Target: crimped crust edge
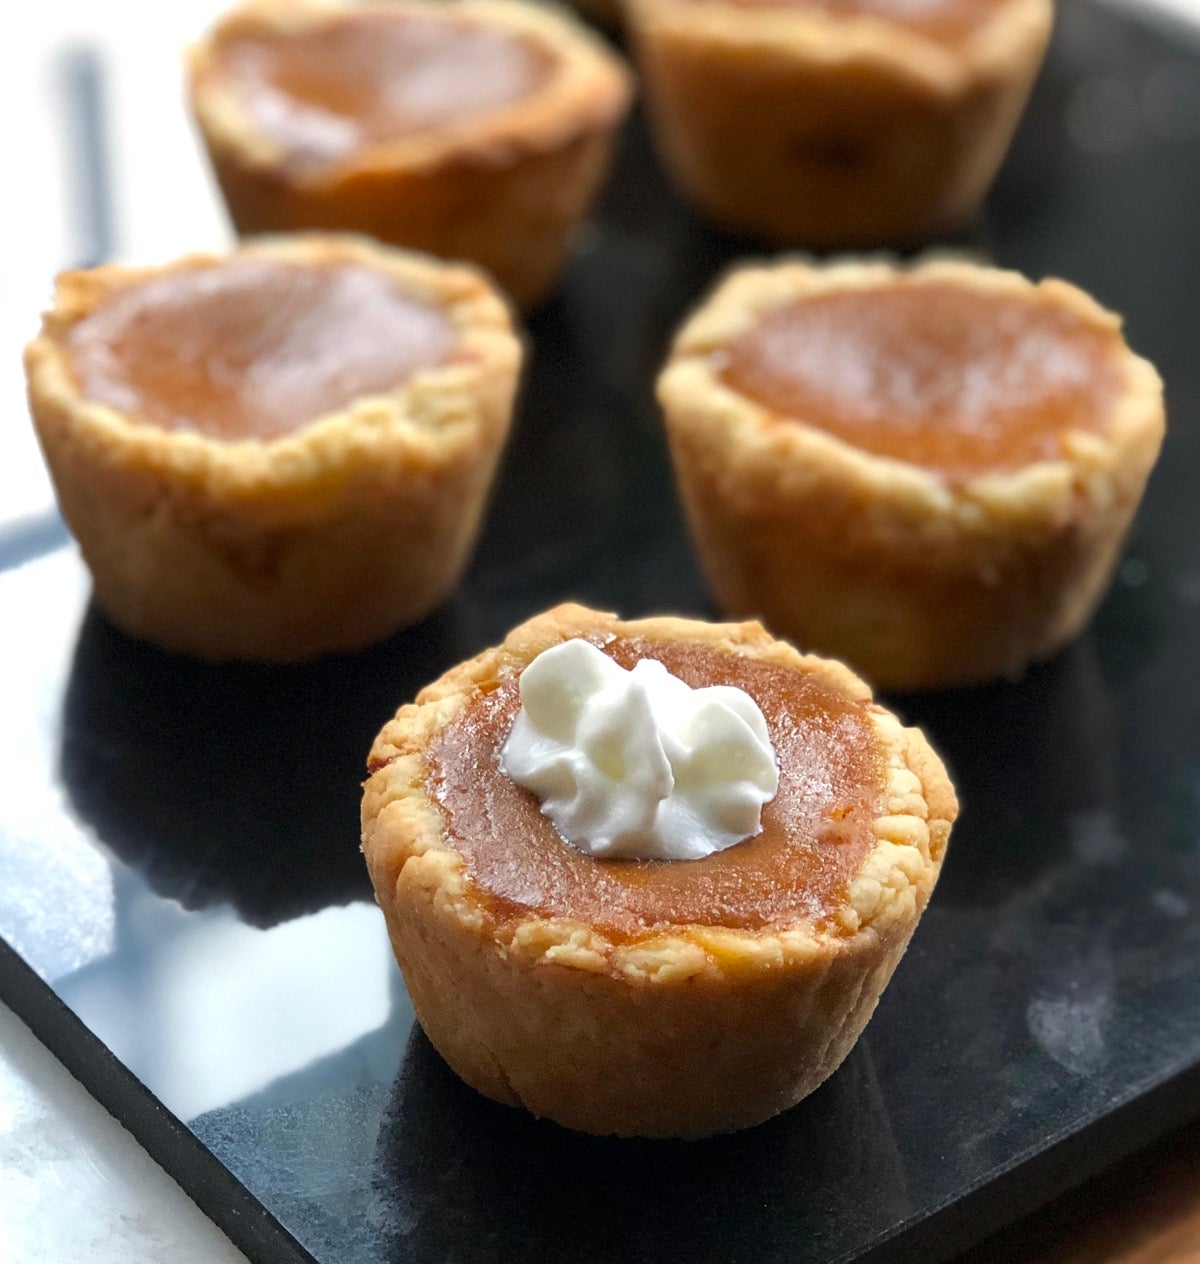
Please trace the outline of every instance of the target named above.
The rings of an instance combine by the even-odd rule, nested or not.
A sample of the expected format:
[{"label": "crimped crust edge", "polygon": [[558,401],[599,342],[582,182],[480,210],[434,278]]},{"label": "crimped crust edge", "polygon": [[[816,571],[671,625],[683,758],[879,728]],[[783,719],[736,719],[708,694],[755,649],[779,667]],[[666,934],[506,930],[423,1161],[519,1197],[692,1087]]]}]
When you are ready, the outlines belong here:
[{"label": "crimped crust edge", "polygon": [[630,942],[614,942],[594,927],[568,918],[545,918],[533,912],[498,923],[466,873],[464,860],[447,839],[442,809],[427,793],[424,748],[462,709],[477,689],[486,688],[502,673],[520,669],[545,648],[574,636],[631,635],[657,640],[689,639],[819,673],[853,697],[868,702],[869,688],[841,663],[805,655],[770,637],[758,623],[712,624],[667,617],[628,621],[567,603],[521,625],[501,644],[452,669],[398,711],[372,746],[363,804],[363,848],[380,899],[420,902],[465,933],[491,939],[499,952],[533,963],[552,964],[650,987],[669,987],[691,979],[730,979],[773,970],[811,967],[832,955],[855,954],[876,940],[905,942],[931,895],[958,803],[943,764],[917,729],[907,729],[887,710],[872,703],[871,715],[886,761],[885,811],[875,821],[876,842],[850,884],[847,901],[829,927],[803,923],[753,930],[687,925],[648,934]]},{"label": "crimped crust edge", "polygon": [[1124,345],[1121,358],[1122,388],[1106,434],[1075,430],[1066,436],[1062,459],[1034,463],[1014,471],[979,475],[951,487],[932,470],[864,451],[796,417],[785,427],[767,427],[771,411],[722,383],[710,354],[776,307],[807,294],[884,285],[901,278],[919,283],[948,283],[981,290],[1032,297],[1064,307],[1098,328],[1120,330],[1121,319],[1071,283],[1053,277],[1034,283],[1015,271],[991,268],[943,255],[928,255],[903,266],[885,257],[817,264],[802,256],[787,256],[768,263],[737,263],[713,288],[680,329],[656,389],[670,429],[717,428],[725,431],[721,445],[731,460],[778,484],[783,496],[788,478],[826,479],[854,487],[865,498],[926,527],[975,535],[995,528],[1028,533],[1058,529],[1078,512],[1080,491],[1098,504],[1140,487],[1157,453],[1165,427],[1161,379],[1151,364]]},{"label": "crimped crust edge", "polygon": [[[510,393],[523,353],[508,308],[481,272],[348,235],[299,234],[257,238],[242,245],[233,256],[190,255],[161,266],[136,268],[114,265],[59,274],[53,307],[44,315],[41,333],[26,347],[25,360],[30,392],[46,415],[69,417],[76,442],[88,447],[99,461],[149,472],[184,484],[212,487],[226,502],[296,504],[319,514],[342,472],[363,461],[380,468],[407,467],[415,477],[430,476],[476,443],[480,395],[499,389]],[[274,440],[222,440],[200,433],[170,430],[84,397],[73,377],[64,344],[65,334],[107,296],[139,281],[199,267],[218,267],[229,257],[260,257],[307,263],[353,261],[389,274],[403,290],[440,308],[458,334],[456,357],[444,364],[416,372],[392,392],[364,397]]]},{"label": "crimped crust edge", "polygon": [[438,11],[500,26],[542,43],[557,55],[558,64],[549,81],[517,103],[426,134],[363,146],[337,160],[306,170],[289,170],[287,150],[257,128],[233,91],[220,81],[215,52],[221,42],[244,31],[283,30],[321,21],[346,12],[406,12],[427,16],[431,7],[416,0],[369,0],[352,6],[340,0],[251,0],[226,14],[185,56],[192,109],[210,145],[248,169],[286,169],[289,183],[315,187],[336,186],[365,172],[403,170],[418,172],[451,164],[508,165],[516,154],[543,152],[565,146],[580,135],[612,127],[628,109],[633,93],[633,78],[624,64],[600,39],[566,11],[551,5],[516,3],[512,0],[456,0],[437,6]]}]

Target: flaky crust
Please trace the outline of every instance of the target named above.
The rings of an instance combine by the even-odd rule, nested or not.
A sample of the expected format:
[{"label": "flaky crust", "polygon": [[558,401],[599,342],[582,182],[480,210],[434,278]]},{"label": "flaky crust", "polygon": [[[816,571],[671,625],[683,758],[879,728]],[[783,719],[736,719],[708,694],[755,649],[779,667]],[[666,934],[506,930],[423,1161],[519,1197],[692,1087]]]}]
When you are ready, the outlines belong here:
[{"label": "flaky crust", "polygon": [[408,0],[356,4],[353,10],[450,14],[526,36],[555,53],[557,64],[548,81],[526,99],[450,127],[363,148],[319,168],[298,168],[275,141],[259,132],[231,89],[221,81],[216,54],[222,43],[247,32],[290,30],[317,23],[350,7],[338,0],[254,0],[230,13],[188,56],[190,102],[235,225],[241,234],[312,229],[353,231],[451,259],[467,259],[487,269],[519,308],[529,310],[547,297],[563,267],[571,229],[586,212],[608,166],[614,131],[629,107],[632,81],[622,62],[578,22],[549,7],[506,0],[458,0],[434,4]]},{"label": "flaky crust", "polygon": [[838,248],[917,243],[958,229],[974,215],[1004,156],[1045,52],[1052,21],[1051,0],[1008,0],[963,41],[948,45],[876,16],[835,14],[801,7],[750,8],[691,0],[624,0],[660,149],[676,184],[706,215],[780,245]]},{"label": "flaky crust", "polygon": [[886,811],[875,822],[876,843],[852,880],[837,916],[749,930],[688,925],[619,942],[586,923],[531,914],[498,920],[448,837],[443,811],[426,790],[428,743],[477,696],[551,646],[575,636],[697,641],[821,675],[849,696],[868,701],[867,687],[840,664],[801,655],[754,624],[716,625],[671,618],[628,621],[566,604],[517,627],[505,642],[450,671],[399,711],[374,742],[363,802],[363,850],[419,1020],[432,1041],[461,1077],[486,1095],[591,1133],[658,1136],[697,1136],[746,1127],[784,1109],[811,1091],[841,1063],[869,1018],[933,890],[957,806],[946,771],[922,735],[876,705],[870,710],[886,765]]},{"label": "flaky crust", "polygon": [[105,267],[61,274],[53,305],[25,356],[32,415],[63,511],[93,574],[97,605],[134,636],[207,658],[294,661],[360,647],[424,616],[454,587],[467,561],[508,426],[522,355],[506,306],[478,272],[349,238],[302,237],[259,241],[243,248],[242,255],[315,263],[351,260],[388,273],[405,292],[438,305],[458,334],[458,354],[443,365],[417,372],[395,391],[363,399],[276,440],[227,441],[163,428],[82,397],[63,345],[70,328],[116,290],[173,270],[220,266],[221,259],[195,255],[163,268]]},{"label": "flaky crust", "polygon": [[[679,486],[696,546],[716,597],[728,615],[761,617],[775,631],[803,645],[844,658],[884,689],[925,689],[1017,674],[1031,661],[1047,656],[1076,635],[1102,594],[1160,448],[1165,425],[1161,381],[1152,366],[1120,344],[1122,388],[1105,435],[1082,428],[1066,436],[1064,458],[949,485],[928,469],[864,452],[799,419],[772,426],[770,411],[722,383],[713,354],[774,308],[813,292],[890,284],[902,271],[887,261],[842,263],[821,267],[800,259],[735,270],[682,327],[658,384]],[[1006,293],[1067,308],[1098,328],[1120,330],[1120,319],[1076,288],[1058,279],[1033,284],[1018,274],[943,258],[924,262],[902,272],[913,283],[947,283]]]}]

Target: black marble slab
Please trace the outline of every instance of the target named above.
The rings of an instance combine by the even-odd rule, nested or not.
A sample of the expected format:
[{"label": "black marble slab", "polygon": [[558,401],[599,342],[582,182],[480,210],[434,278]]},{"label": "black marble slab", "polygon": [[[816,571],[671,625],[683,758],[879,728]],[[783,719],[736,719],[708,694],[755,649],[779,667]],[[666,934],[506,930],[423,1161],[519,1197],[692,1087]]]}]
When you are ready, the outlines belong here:
[{"label": "black marble slab", "polygon": [[1130,342],[1159,365],[1167,384],[1171,433],[1113,589],[1084,637],[1018,683],[891,702],[929,730],[951,763],[965,806],[933,904],[864,1038],[841,1070],[810,1099],[770,1124],[737,1136],[693,1144],[614,1142],[579,1137],[480,1099],[452,1077],[416,1027],[357,853],[358,787],[372,734],[425,681],[549,603],[569,596],[633,615],[664,610],[708,614],[672,492],[651,386],[673,324],[746,243],[710,231],[670,197],[636,120],[627,133],[616,174],[559,299],[529,325],[534,356],[503,476],[475,566],[462,590],[431,620],[365,653],[290,669],[206,666],[129,640],[88,606],[86,573],[51,521],[0,530],[0,927],[0,992],[256,1259],[441,1264],[519,1260],[790,1264],[943,1259],[1200,1108],[1200,233],[1200,46],[1190,32],[1076,2],[1063,7],[1048,69],[979,229],[962,245],[1032,274],[1061,273],[1126,314]]}]

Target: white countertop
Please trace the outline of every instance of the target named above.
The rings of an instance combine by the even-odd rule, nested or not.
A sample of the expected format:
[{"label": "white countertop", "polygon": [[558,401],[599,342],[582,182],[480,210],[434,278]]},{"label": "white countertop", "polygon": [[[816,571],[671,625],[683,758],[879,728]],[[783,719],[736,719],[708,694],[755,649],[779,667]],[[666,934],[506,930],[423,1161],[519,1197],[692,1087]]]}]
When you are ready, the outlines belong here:
[{"label": "white countertop", "polygon": [[0,1259],[7,1264],[137,1264],[141,1261],[176,1264],[245,1264],[245,1258],[141,1148],[137,1141],[82,1088],[8,1009],[0,1005]]},{"label": "white countertop", "polygon": [[[72,48],[94,48],[102,54],[108,77],[115,203],[120,206],[115,256],[147,262],[228,243],[229,233],[182,105],[178,52],[226,6],[216,0],[105,0],[55,0],[21,7],[21,17],[0,43],[0,116],[21,121],[6,134],[6,168],[22,177],[11,182],[3,212],[8,241],[21,245],[0,255],[0,395],[6,415],[18,421],[25,411],[23,382],[16,350],[33,332],[56,269],[78,263],[86,247],[68,213],[73,162],[64,134],[66,115],[62,68],[64,54]],[[140,1263],[225,1264],[245,1259],[146,1155],[130,1135],[83,1090],[7,1008],[0,1006],[0,1260],[1,1264]],[[46,512],[54,500],[30,429],[23,429],[0,469],[0,522]],[[1155,10],[1190,20],[1200,20],[1200,0],[1152,0]]]}]

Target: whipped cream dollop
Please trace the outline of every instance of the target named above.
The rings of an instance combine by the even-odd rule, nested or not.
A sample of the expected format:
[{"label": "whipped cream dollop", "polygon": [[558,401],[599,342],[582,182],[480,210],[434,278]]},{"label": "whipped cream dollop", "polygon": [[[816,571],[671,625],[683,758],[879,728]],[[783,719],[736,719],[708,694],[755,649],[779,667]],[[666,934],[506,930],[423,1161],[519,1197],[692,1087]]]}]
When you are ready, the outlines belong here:
[{"label": "whipped cream dollop", "polygon": [[587,641],[574,639],[542,652],[522,673],[519,683],[521,707],[500,755],[504,773],[541,799],[541,808],[567,842],[594,857],[685,860],[701,858],[739,843],[761,832],[761,808],[778,793],[778,767],[762,712],[745,690],[721,685],[693,689],[653,659],[643,659],[628,671]]}]

